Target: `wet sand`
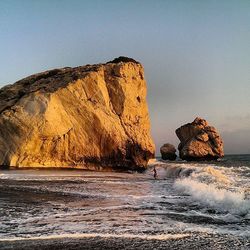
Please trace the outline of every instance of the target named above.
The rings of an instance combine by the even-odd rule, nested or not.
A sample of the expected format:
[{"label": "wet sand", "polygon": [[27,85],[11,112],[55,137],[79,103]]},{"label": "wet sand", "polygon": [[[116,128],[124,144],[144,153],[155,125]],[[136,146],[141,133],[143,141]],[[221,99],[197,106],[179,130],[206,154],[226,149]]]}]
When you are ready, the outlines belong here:
[{"label": "wet sand", "polygon": [[192,235],[178,239],[158,240],[151,240],[136,238],[124,238],[110,237],[106,238],[100,237],[74,238],[52,239],[45,239],[9,241],[0,241],[0,249],[5,250],[61,250],[90,249],[172,249],[170,250],[188,249],[192,250],[197,249],[210,250],[225,249],[229,250],[234,249],[234,250],[241,249],[250,249],[250,239],[235,237],[231,235],[226,235],[222,236],[207,234],[192,234]]}]

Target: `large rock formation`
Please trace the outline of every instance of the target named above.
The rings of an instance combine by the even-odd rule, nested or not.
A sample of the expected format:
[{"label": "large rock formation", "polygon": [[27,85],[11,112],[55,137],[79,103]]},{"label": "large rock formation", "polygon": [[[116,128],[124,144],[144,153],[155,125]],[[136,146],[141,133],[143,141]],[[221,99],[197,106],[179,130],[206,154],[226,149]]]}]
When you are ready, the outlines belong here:
[{"label": "large rock formation", "polygon": [[177,155],[176,154],[176,147],[175,149],[174,145],[167,143],[165,144],[160,148],[160,152],[163,160],[172,160],[172,161],[176,159]]},{"label": "large rock formation", "polygon": [[197,117],[192,123],[185,124],[176,130],[176,133],[181,142],[178,147],[180,154],[180,158],[187,160],[214,160],[224,156],[223,147],[223,143],[221,138],[219,134],[215,128],[209,125],[207,121],[201,118]]},{"label": "large rock formation", "polygon": [[150,125],[146,97],[146,84],[142,65],[134,60],[126,58],[118,58],[113,61],[103,64],[89,65],[72,68],[68,67],[60,69],[56,69],[33,75],[0,89],[0,165],[20,167],[65,167],[93,169],[117,168],[130,169],[141,169],[145,168],[149,159],[153,157],[155,148],[150,135]]}]

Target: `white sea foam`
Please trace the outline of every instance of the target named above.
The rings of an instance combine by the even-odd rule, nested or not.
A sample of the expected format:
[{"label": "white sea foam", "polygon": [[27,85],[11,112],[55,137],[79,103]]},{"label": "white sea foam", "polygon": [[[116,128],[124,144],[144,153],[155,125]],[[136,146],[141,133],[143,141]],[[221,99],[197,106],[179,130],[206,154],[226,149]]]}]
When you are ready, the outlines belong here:
[{"label": "white sea foam", "polygon": [[[192,199],[199,202],[203,206],[207,206],[212,208],[219,212],[228,213],[234,215],[249,216],[250,212],[250,203],[249,199],[246,199],[249,189],[248,185],[245,185],[244,177],[235,173],[235,168],[219,167],[214,165],[194,163],[166,163],[159,161],[155,161],[150,164],[156,166],[160,169],[164,168],[165,172],[165,177],[176,178],[174,185],[174,188],[182,193],[190,195]],[[245,168],[237,168],[237,171],[245,170]]]},{"label": "white sea foam", "polygon": [[218,167],[205,164],[169,164],[165,166],[166,176],[177,178],[174,184],[174,188],[182,193],[190,195],[192,199],[201,203],[201,205],[211,207],[219,212],[228,213],[235,215],[248,216],[250,209],[250,201],[247,197],[248,190],[248,186],[243,184],[244,176],[237,175],[234,170],[224,167]]},{"label": "white sea foam", "polygon": [[223,174],[223,169],[218,170],[211,166],[204,166],[206,167],[198,168],[197,167],[196,171],[193,171],[191,175],[192,178],[195,178],[202,182],[211,183],[217,182],[219,184],[226,184],[226,185],[230,184],[233,180],[228,176],[224,173]]},{"label": "white sea foam", "polygon": [[246,215],[250,210],[250,201],[244,199],[244,192],[236,192],[224,189],[220,189],[214,184],[208,184],[200,182],[189,177],[190,178],[177,179],[174,185],[174,187],[178,190],[191,196],[193,199],[198,201],[205,205],[212,207],[221,212],[228,212],[233,214],[242,215]]},{"label": "white sea foam", "polygon": [[0,239],[0,242],[23,241],[21,240],[41,240],[58,239],[73,238],[71,239],[91,238],[95,237],[108,238],[125,238],[134,239],[155,240],[164,240],[177,239],[184,238],[189,236],[191,235],[186,233],[184,234],[167,234],[149,235],[145,235],[137,234],[139,235],[133,234],[108,234],[88,233],[84,233],[82,234],[69,234],[51,235],[45,236],[31,237],[23,238],[25,237],[20,237],[6,238]]}]

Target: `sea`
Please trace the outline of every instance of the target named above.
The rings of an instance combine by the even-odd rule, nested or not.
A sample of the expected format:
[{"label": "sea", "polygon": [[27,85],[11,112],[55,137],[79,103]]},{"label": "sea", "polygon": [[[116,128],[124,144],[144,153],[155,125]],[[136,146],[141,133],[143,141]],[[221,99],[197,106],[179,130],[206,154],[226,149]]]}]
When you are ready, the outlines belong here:
[{"label": "sea", "polygon": [[[150,161],[148,169],[144,173],[130,172],[99,172],[79,170],[41,170],[36,169],[14,170],[0,170],[0,249],[21,249],[19,242],[23,244],[23,249],[28,249],[29,242],[33,242],[33,250],[35,242],[54,240],[61,242],[66,239],[105,239],[106,245],[108,239],[124,240],[124,249],[158,249],[162,249],[171,241],[174,247],[168,249],[250,249],[250,155],[227,155],[222,159],[212,162],[188,162],[179,160],[172,162],[157,158]],[[157,173],[157,177],[155,180],[152,171],[155,166]],[[157,245],[150,245],[147,241],[152,242]],[[129,248],[130,244],[134,243],[134,247]],[[104,247],[101,242],[100,249]],[[203,246],[198,244],[203,241]],[[142,241],[144,245],[137,243]]]}]

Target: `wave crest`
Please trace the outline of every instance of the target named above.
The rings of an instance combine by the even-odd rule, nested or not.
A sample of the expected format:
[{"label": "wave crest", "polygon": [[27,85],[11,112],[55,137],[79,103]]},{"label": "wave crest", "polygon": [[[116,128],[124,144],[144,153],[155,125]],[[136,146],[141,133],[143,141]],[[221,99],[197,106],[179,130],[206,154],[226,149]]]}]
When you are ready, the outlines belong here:
[{"label": "wave crest", "polygon": [[195,200],[199,201],[201,204],[215,208],[218,212],[228,212],[232,214],[244,216],[247,215],[250,209],[250,204],[249,200],[245,200],[244,192],[236,192],[224,189],[217,188],[215,184],[206,184],[190,178],[185,178],[181,179],[176,179],[174,186],[177,190],[189,195]]}]

